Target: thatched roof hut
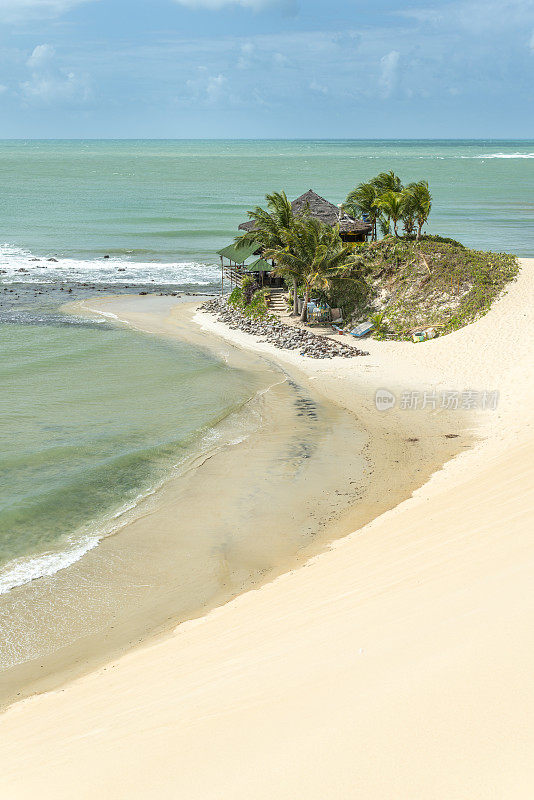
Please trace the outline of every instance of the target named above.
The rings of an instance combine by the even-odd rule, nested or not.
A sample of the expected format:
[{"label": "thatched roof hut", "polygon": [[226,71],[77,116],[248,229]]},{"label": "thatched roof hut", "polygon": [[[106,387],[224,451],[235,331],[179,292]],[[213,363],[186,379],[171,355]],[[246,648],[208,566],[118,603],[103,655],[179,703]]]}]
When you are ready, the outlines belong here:
[{"label": "thatched roof hut", "polygon": [[[372,224],[351,217],[311,189],[290,203],[294,214],[298,216],[306,212],[328,225],[333,226],[339,224],[341,238],[346,241],[364,241],[372,231]],[[253,231],[255,222],[251,220],[239,225],[239,229],[245,231]]]}]

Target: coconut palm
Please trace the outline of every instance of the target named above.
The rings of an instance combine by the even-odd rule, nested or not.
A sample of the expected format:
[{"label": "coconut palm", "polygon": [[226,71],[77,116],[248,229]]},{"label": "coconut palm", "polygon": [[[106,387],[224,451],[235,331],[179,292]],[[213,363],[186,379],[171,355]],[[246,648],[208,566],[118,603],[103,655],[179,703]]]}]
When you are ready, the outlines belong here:
[{"label": "coconut palm", "polygon": [[427,181],[422,180],[418,182],[412,183],[406,187],[406,191],[409,197],[408,204],[411,210],[413,217],[417,223],[417,231],[416,240],[420,239],[423,226],[427,221],[429,216],[432,204],[432,198]]},{"label": "coconut palm", "polygon": [[299,274],[304,285],[304,301],[301,318],[304,323],[307,318],[307,306],[312,288],[324,290],[328,289],[330,279],[336,277],[353,277],[358,265],[352,245],[344,245],[339,235],[339,226],[331,227],[314,218],[309,217],[295,220],[287,246],[270,250],[265,254],[276,261],[276,273],[283,275],[288,274]]},{"label": "coconut palm", "polygon": [[416,208],[414,196],[408,185],[402,192],[402,221],[404,228],[405,235],[411,236],[414,232],[416,224]]},{"label": "coconut palm", "polygon": [[378,195],[376,187],[372,182],[363,182],[349,193],[343,205],[343,209],[355,217],[360,217],[367,218],[373,227],[373,239],[376,238],[376,222],[378,214],[378,210],[375,204]]},{"label": "coconut palm", "polygon": [[387,220],[393,222],[394,233],[397,238],[398,235],[397,225],[403,214],[405,200],[401,191],[388,190],[379,196],[375,202],[376,207],[386,216]]},{"label": "coconut palm", "polygon": [[389,191],[399,192],[403,190],[401,179],[392,171],[380,173],[369,181],[360,184],[348,194],[343,208],[357,217],[361,216],[368,219],[373,226],[373,239],[376,239],[376,226],[379,222],[383,235],[387,235],[389,231],[389,218],[386,213],[381,213],[376,202],[379,197]]},{"label": "coconut palm", "polygon": [[402,192],[403,186],[401,180],[393,171],[379,173],[379,174],[369,181],[375,188],[378,196],[379,196],[389,191],[398,192]]},{"label": "coconut palm", "polygon": [[[237,249],[257,243],[265,258],[267,251],[282,249],[287,245],[295,220],[291,204],[284,192],[277,192],[266,195],[267,210],[258,206],[248,213],[249,219],[254,222],[254,228],[237,237],[235,241]],[[292,273],[288,271],[285,276],[293,282],[293,313],[298,315],[298,302],[297,295],[300,276],[297,272]]]}]

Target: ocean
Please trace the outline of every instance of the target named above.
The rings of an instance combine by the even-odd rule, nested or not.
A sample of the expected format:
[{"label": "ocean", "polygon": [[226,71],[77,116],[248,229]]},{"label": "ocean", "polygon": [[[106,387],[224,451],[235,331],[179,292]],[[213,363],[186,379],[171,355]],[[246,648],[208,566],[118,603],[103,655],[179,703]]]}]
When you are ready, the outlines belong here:
[{"label": "ocean", "polygon": [[[2,281],[16,279],[31,282],[70,279],[106,282],[151,281],[166,284],[181,284],[207,289],[218,283],[216,251],[232,240],[238,224],[246,219],[246,211],[264,200],[265,193],[284,189],[291,199],[312,188],[336,204],[344,200],[350,189],[380,171],[393,169],[405,181],[428,179],[434,200],[428,231],[459,239],[470,247],[534,256],[534,141],[129,141],[0,141],[0,177],[2,188],[0,231]],[[31,262],[31,258],[57,257],[58,262]]]},{"label": "ocean", "polygon": [[171,343],[121,328],[78,320],[75,325],[56,321],[52,324],[0,324],[0,594],[64,568],[77,560],[125,521],[126,515],[193,452],[211,449],[222,436],[220,425],[259,389],[252,375],[226,366],[223,362],[190,345]]},{"label": "ocean", "polygon": [[266,192],[284,189],[291,199],[310,188],[338,204],[353,186],[381,171],[393,169],[405,181],[428,179],[434,199],[428,231],[455,238],[471,247],[534,256],[534,141],[6,141],[0,142],[1,213],[0,218],[0,476],[0,593],[62,568],[95,546],[122,510],[156,485],[219,422],[248,400],[258,389],[253,380],[193,347],[162,342],[105,324],[83,322],[58,311],[68,289],[75,288],[69,299],[103,290],[138,291],[139,287],[205,293],[218,290],[219,272],[216,251],[232,240],[248,209],[262,203]]}]

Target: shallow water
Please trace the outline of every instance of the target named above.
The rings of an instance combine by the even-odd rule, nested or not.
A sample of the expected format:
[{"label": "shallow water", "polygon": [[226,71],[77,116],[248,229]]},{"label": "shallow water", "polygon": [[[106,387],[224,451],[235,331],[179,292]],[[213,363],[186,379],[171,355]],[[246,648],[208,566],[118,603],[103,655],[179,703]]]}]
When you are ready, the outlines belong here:
[{"label": "shallow water", "polygon": [[217,425],[249,399],[259,387],[256,377],[231,368],[199,349],[181,342],[171,343],[108,325],[79,324],[0,325],[0,486],[0,593],[77,560],[118,524],[123,514],[195,449],[213,445],[219,435]]},{"label": "shallow water", "polygon": [[[215,348],[221,362],[238,375],[247,374],[247,390],[258,389],[247,402],[224,417],[214,428],[217,438],[206,434],[201,447],[194,447],[156,492],[145,497],[132,512],[125,515],[127,524],[71,565],[0,595],[0,704],[32,691],[53,687],[65,676],[106,660],[126,647],[179,621],[197,616],[298,563],[298,559],[323,548],[326,541],[351,529],[343,517],[350,511],[366,519],[368,505],[353,509],[369,480],[363,454],[366,436],[353,416],[323,401],[279,369],[258,358],[222,344]],[[123,334],[137,337],[131,330]]]}]

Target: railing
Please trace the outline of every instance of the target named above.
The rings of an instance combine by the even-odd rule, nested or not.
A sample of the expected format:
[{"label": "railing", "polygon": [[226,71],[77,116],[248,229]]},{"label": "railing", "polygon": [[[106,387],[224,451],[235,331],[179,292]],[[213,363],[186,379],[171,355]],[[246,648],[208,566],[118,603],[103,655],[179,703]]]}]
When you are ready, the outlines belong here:
[{"label": "railing", "polygon": [[238,266],[223,266],[223,273],[224,277],[230,280],[231,285],[235,285],[241,287],[244,275]]}]

